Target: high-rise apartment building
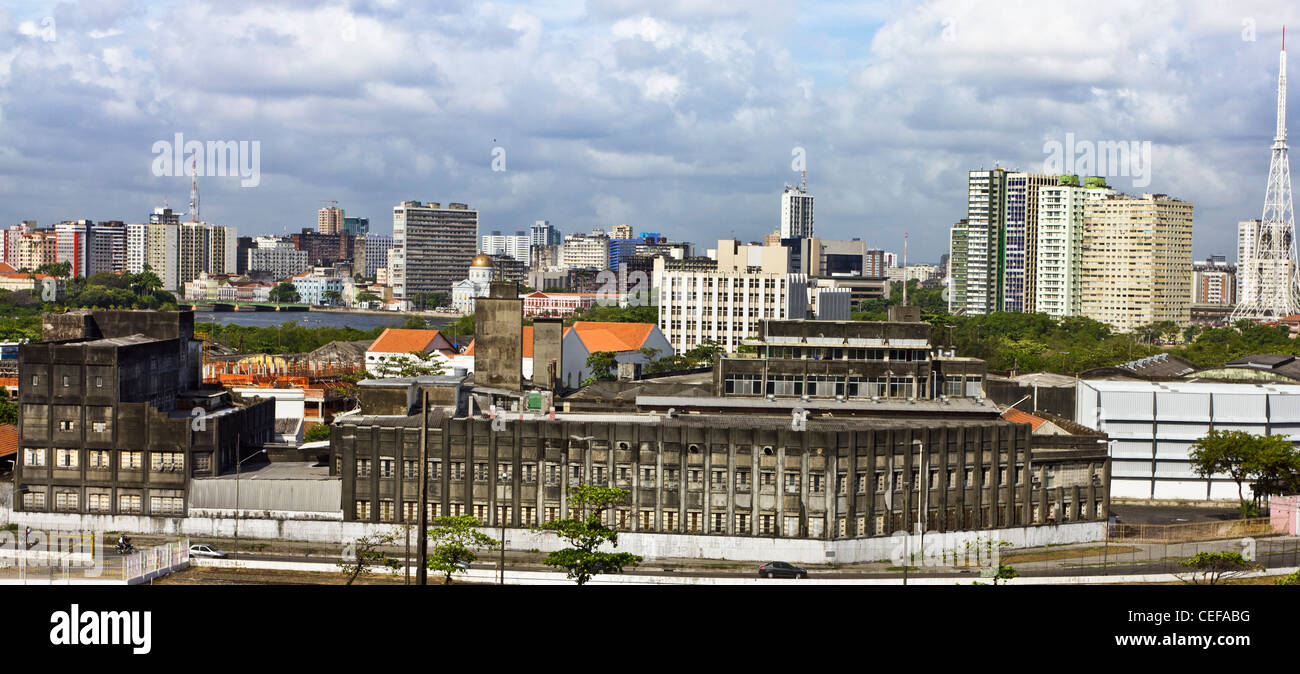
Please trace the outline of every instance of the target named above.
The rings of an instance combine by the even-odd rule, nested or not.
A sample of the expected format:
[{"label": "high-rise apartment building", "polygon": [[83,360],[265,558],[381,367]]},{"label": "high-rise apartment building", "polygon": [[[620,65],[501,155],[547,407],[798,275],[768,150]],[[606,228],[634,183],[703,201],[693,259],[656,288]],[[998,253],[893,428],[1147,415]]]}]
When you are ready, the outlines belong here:
[{"label": "high-rise apartment building", "polygon": [[180,215],[172,211],[172,209],[164,207],[156,207],[150,215],[149,220],[149,224],[180,224]]},{"label": "high-rise apartment building", "polygon": [[317,230],[320,234],[335,235],[339,234],[344,231],[344,211],[334,206],[322,208],[318,210],[318,223]]},{"label": "high-rise apartment building", "polygon": [[1237,250],[1237,298],[1247,298],[1260,296],[1256,288],[1262,276],[1264,287],[1263,297],[1271,297],[1278,283],[1286,283],[1290,271],[1283,265],[1268,265],[1260,264],[1254,265],[1247,263],[1254,257],[1254,249],[1262,223],[1260,219],[1242,221],[1238,223]]},{"label": "high-rise apartment building", "polygon": [[237,228],[201,222],[191,222],[179,224],[178,239],[178,281],[181,286],[199,277],[200,273],[217,274],[234,274],[237,270]]},{"label": "high-rise apartment building", "polygon": [[1146,194],[1141,197],[1114,195],[1085,202],[1082,265],[1081,314],[1126,332],[1155,322],[1172,321],[1180,326],[1190,324],[1193,204],[1160,194]]},{"label": "high-rise apartment building", "polygon": [[461,203],[449,203],[446,208],[435,202],[406,201],[394,208],[393,252],[391,259],[391,280],[396,298],[406,300],[414,299],[417,294],[434,293],[450,294],[452,285],[467,276],[470,263],[477,251],[478,235],[478,212]]},{"label": "high-rise apartment building", "polygon": [[624,224],[614,226],[611,230],[610,235],[610,239],[633,239],[633,230],[631,226]]},{"label": "high-rise apartment building", "polygon": [[565,236],[561,256],[561,265],[570,268],[582,268],[607,269],[609,265],[609,238],[602,232],[597,230],[590,234],[576,233]]},{"label": "high-rise apartment building", "polygon": [[279,280],[311,269],[307,251],[297,249],[292,240],[271,236],[255,237],[256,247],[247,250],[247,270],[251,273],[260,273]]},{"label": "high-rise apartment building", "polygon": [[57,260],[57,234],[52,230],[33,230],[20,233],[15,242],[15,249],[11,263],[16,269],[34,271],[44,264],[54,264]]},{"label": "high-rise apartment building", "polygon": [[954,272],[964,278],[964,309],[966,314],[981,315],[996,311],[1003,305],[1000,285],[1002,258],[1000,253],[1004,240],[1007,176],[1006,169],[997,169],[968,171],[968,210],[965,228],[966,255],[965,266],[959,273],[955,268]]},{"label": "high-rise apartment building", "polygon": [[498,231],[493,231],[490,235],[482,235],[480,249],[482,253],[490,256],[501,255],[507,255],[526,264],[529,260],[529,253],[532,242],[532,236],[520,230],[513,235],[505,235]]},{"label": "high-rise apartment building", "polygon": [[780,231],[782,239],[812,237],[814,229],[814,197],[806,192],[806,185],[802,184],[796,188],[787,184],[781,196],[781,210]]},{"label": "high-rise apartment building", "polygon": [[1036,247],[1040,188],[1058,185],[1059,177],[1051,175],[1015,172],[1007,174],[1006,189],[1007,196],[1005,230],[1002,237],[1000,275],[1001,301],[1000,306],[1002,311],[1032,311],[1035,305]]},{"label": "high-rise apartment building", "polygon": [[954,314],[960,314],[965,313],[967,304],[967,279],[969,271],[967,263],[969,254],[969,231],[967,219],[961,219],[950,230],[950,248],[947,267],[948,285],[948,312]]},{"label": "high-rise apartment building", "polygon": [[90,242],[90,267],[93,273],[107,272],[112,273],[121,273],[126,271],[127,261],[127,233],[125,225],[119,221],[97,223],[92,226],[94,235]]},{"label": "high-rise apartment building", "polygon": [[1207,305],[1230,306],[1236,304],[1236,286],[1237,268],[1226,261],[1226,256],[1217,255],[1193,265],[1192,305]]},{"label": "high-rise apartment building", "polygon": [[182,288],[183,284],[179,279],[179,238],[180,226],[174,223],[126,224],[127,254],[127,271],[131,273],[141,273],[147,267],[159,277],[165,290],[176,292]]},{"label": "high-rise apartment building", "polygon": [[1034,304],[1025,309],[1058,317],[1081,315],[1083,298],[1081,294],[1084,221],[1084,205],[1087,201],[1104,198],[1116,192],[1105,185],[1104,178],[1087,177],[1082,185],[1076,175],[1060,176],[1059,185],[1039,187],[1037,198],[1037,215],[1034,269]]},{"label": "high-rise apartment building", "polygon": [[553,226],[546,220],[538,220],[531,226],[531,245],[538,246],[557,246],[562,244],[563,238],[559,230]]}]

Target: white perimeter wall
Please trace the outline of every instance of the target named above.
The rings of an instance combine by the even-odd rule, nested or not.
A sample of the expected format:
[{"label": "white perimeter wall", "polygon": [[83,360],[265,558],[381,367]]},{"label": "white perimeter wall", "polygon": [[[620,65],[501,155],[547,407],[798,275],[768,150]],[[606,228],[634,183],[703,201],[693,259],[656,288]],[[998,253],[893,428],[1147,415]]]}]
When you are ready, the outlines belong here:
[{"label": "white perimeter wall", "polygon": [[[764,562],[778,560],[807,564],[844,563],[901,559],[904,537],[909,551],[916,551],[921,539],[916,535],[827,541],[768,538],[635,533],[620,533],[618,549],[647,557],[698,558]],[[121,531],[149,535],[189,536],[193,543],[202,543],[205,537],[233,538],[234,530],[233,512],[220,511],[221,517],[160,518],[156,517],[14,512],[0,509],[0,526],[10,521],[44,531]],[[1050,526],[1026,527],[945,534],[926,533],[925,546],[930,556],[938,556],[941,549],[960,552],[1004,541],[1016,548],[1086,542],[1101,540],[1105,529],[1104,522],[1083,522]],[[396,528],[402,525],[295,519],[300,513],[244,512],[254,518],[239,520],[240,538],[337,543]],[[556,536],[523,529],[506,529],[507,549],[549,552],[565,547]],[[484,528],[491,537],[500,537],[500,529]],[[339,516],[332,513],[310,513],[317,518]]]}]

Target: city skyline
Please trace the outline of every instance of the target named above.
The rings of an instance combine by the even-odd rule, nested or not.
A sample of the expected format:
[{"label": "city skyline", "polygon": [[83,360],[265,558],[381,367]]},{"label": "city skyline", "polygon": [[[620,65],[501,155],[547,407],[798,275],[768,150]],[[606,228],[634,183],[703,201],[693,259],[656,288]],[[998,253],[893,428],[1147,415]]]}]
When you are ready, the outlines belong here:
[{"label": "city skyline", "polygon": [[[139,222],[164,201],[183,211],[190,178],[150,173],[154,144],[174,138],[260,143],[260,181],[210,175],[200,178],[205,220],[255,235],[298,231],[327,200],[389,232],[391,208],[411,199],[468,202],[481,212],[480,231],[514,231],[545,218],[567,233],[620,224],[704,243],[721,238],[757,240],[777,226],[782,185],[799,183],[801,161],[817,201],[817,233],[834,239],[862,238],[873,247],[896,251],[909,230],[913,261],[937,261],[947,247],[949,227],[965,215],[965,172],[983,166],[1042,172],[1048,142],[1151,142],[1150,184],[1107,174],[1120,192],[1160,192],[1197,203],[1195,257],[1233,252],[1237,221],[1258,218],[1271,138],[1277,49],[1288,11],[1265,6],[1116,4],[1105,11],[1078,12],[1030,5],[989,17],[964,4],[936,2],[896,10],[852,5],[667,6],[626,12],[607,5],[469,8],[427,17],[422,9],[344,7],[260,9],[251,3],[65,8],[21,2],[0,13],[0,52],[9,64],[0,74],[0,224],[88,219]],[[163,38],[172,26],[192,24],[199,16],[212,43],[202,50]],[[283,65],[251,71],[238,65],[249,60]],[[51,81],[64,83],[53,105],[45,91]]]}]

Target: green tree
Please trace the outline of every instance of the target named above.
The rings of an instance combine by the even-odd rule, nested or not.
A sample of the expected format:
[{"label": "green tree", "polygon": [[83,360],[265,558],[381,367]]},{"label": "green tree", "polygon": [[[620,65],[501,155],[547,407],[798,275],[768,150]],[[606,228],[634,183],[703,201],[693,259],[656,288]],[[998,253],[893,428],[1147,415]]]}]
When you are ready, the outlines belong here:
[{"label": "green tree", "polygon": [[444,365],[435,353],[426,354],[418,351],[411,351],[404,355],[391,357],[380,365],[380,376],[385,377],[396,377],[400,378],[426,376],[433,376],[445,374]]},{"label": "green tree", "polygon": [[369,291],[361,291],[356,296],[356,303],[368,303],[379,302],[380,298],[376,293]]},{"label": "green tree", "polygon": [[429,325],[425,318],[418,316],[409,316],[401,326],[401,329],[429,329]]},{"label": "green tree", "polygon": [[273,288],[269,293],[269,299],[272,303],[291,304],[296,303],[300,301],[300,296],[296,288],[292,283],[282,282]]},{"label": "green tree", "polygon": [[373,573],[373,567],[382,567],[394,570],[401,568],[402,563],[385,552],[382,548],[394,546],[398,538],[398,531],[389,531],[364,536],[345,546],[343,557],[337,565],[347,578],[346,584],[350,585],[360,577]]},{"label": "green tree", "polygon": [[17,425],[18,421],[17,406],[14,400],[10,397],[5,389],[0,388],[0,424],[9,425]]},{"label": "green tree", "polygon": [[1293,572],[1276,580],[1274,584],[1277,585],[1285,585],[1289,586],[1300,585],[1300,569],[1295,572]]},{"label": "green tree", "polygon": [[429,570],[444,573],[444,584],[450,584],[454,573],[464,573],[467,569],[468,564],[476,560],[475,548],[494,548],[500,545],[499,541],[483,533],[480,528],[482,524],[471,515],[436,517],[431,523],[434,527],[427,532],[433,543],[425,565]]},{"label": "green tree", "polygon": [[1179,565],[1189,570],[1185,576],[1179,576],[1184,583],[1193,584],[1216,585],[1228,579],[1262,567],[1245,560],[1239,552],[1200,552],[1195,555],[1180,561]]},{"label": "green tree", "polygon": [[717,342],[712,340],[707,340],[690,349],[684,354],[684,358],[689,362],[691,367],[701,367],[712,366],[714,357],[724,351],[723,346]]},{"label": "green tree", "polygon": [[1252,461],[1256,435],[1241,431],[1225,431],[1214,429],[1191,445],[1189,456],[1194,471],[1203,478],[1216,473],[1228,474],[1238,486],[1239,500],[1244,501],[1243,485],[1250,474],[1248,461]]},{"label": "green tree", "polygon": [[336,290],[328,290],[323,293],[322,298],[326,304],[335,305],[341,302],[342,296],[340,292]]},{"label": "green tree", "polygon": [[325,441],[329,440],[331,435],[330,426],[326,424],[316,424],[309,428],[304,434],[304,442],[310,442]]},{"label": "green tree", "polygon": [[618,363],[615,352],[606,351],[597,351],[592,353],[586,358],[586,366],[592,370],[592,379],[597,380],[613,379],[616,376],[613,374],[617,367]]},{"label": "green tree", "polygon": [[572,517],[543,523],[537,530],[553,532],[571,546],[548,554],[542,563],[563,571],[581,587],[594,576],[603,573],[621,573],[625,567],[634,567],[642,561],[642,557],[629,553],[603,552],[599,549],[607,543],[612,547],[617,548],[617,532],[604,524],[604,513],[616,505],[626,502],[630,494],[627,490],[586,485],[581,485],[569,492],[569,505]]}]

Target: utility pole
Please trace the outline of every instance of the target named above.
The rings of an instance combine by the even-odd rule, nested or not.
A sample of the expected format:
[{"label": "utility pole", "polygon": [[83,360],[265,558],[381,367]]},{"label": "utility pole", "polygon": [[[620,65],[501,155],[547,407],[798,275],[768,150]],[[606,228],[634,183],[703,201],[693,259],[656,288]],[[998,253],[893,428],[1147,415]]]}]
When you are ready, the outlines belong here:
[{"label": "utility pole", "polygon": [[419,530],[418,551],[417,584],[421,586],[427,585],[427,533],[428,521],[427,512],[428,484],[427,480],[428,474],[427,440],[428,436],[428,389],[421,391],[420,397],[421,403],[420,456],[418,488],[419,495],[418,516]]}]

